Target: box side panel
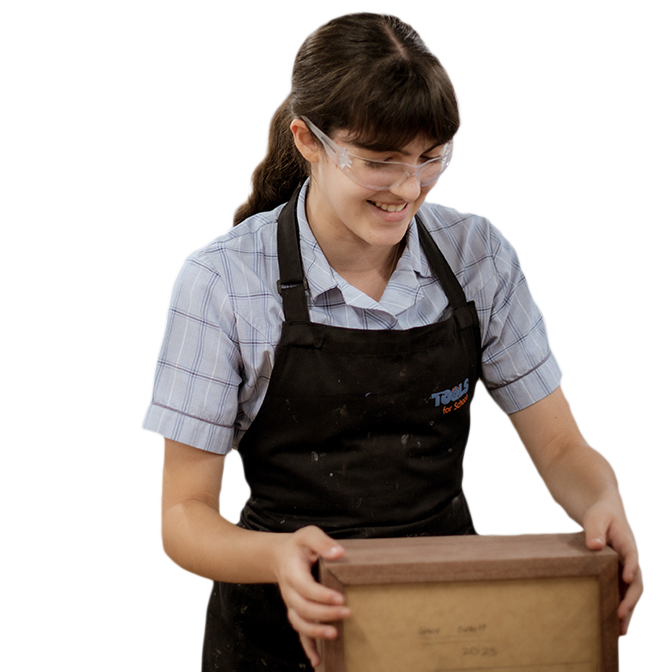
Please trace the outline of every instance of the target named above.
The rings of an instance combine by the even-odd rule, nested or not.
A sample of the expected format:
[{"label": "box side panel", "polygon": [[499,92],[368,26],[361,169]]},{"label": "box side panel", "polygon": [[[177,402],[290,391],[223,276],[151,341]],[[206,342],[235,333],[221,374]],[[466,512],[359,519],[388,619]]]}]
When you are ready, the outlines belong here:
[{"label": "box side panel", "polygon": [[345,592],[353,616],[343,623],[344,667],[325,668],[327,672],[378,672],[382,670],[389,672],[446,672],[470,670],[496,670],[503,672],[521,669],[532,672],[600,672],[601,642],[599,596],[599,583],[596,577],[434,584],[401,584],[385,586],[348,586]]}]

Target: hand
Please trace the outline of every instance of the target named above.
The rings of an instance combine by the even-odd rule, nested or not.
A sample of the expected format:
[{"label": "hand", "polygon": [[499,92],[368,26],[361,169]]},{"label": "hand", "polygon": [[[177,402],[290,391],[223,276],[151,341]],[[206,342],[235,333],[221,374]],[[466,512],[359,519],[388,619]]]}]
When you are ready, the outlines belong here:
[{"label": "hand", "polygon": [[307,656],[314,667],[319,666],[320,660],[316,644],[317,638],[332,639],[337,636],[337,628],[328,624],[346,618],[351,614],[344,604],[343,594],[319,584],[313,577],[311,568],[320,557],[331,560],[342,556],[344,552],[343,548],[316,526],[308,526],[282,538],[275,549],[273,567],[282,596],[287,607],[289,622],[299,634],[301,643]]},{"label": "hand", "polygon": [[597,551],[602,549],[606,544],[611,546],[619,555],[623,566],[622,575],[622,580],[626,587],[623,598],[618,608],[618,616],[620,620],[620,634],[625,636],[635,607],[643,592],[642,572],[639,566],[638,553],[633,533],[626,519],[621,503],[613,503],[601,501],[588,509],[585,515],[583,523],[587,547],[591,550]]}]

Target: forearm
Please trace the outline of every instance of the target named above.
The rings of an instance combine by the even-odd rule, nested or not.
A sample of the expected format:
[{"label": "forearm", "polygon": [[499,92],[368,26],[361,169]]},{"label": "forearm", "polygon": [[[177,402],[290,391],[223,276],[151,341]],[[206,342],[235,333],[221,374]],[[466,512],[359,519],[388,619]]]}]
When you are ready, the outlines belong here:
[{"label": "forearm", "polygon": [[580,524],[584,523],[585,516],[590,509],[600,503],[606,503],[623,511],[623,507],[615,474],[607,460],[583,441],[568,442],[554,453],[548,460],[537,465],[539,471],[555,501],[560,504],[571,518]]},{"label": "forearm", "polygon": [[187,500],[176,504],[163,513],[162,533],[164,549],[170,558],[186,570],[216,581],[236,583],[270,583],[278,581],[274,569],[274,548],[285,535],[245,530],[223,518],[216,509],[205,502],[197,500]]},{"label": "forearm", "polygon": [[621,634],[625,634],[634,609],[643,591],[643,586],[635,538],[626,517],[615,474],[606,459],[588,445],[579,430],[561,390],[557,389],[544,399],[518,413],[511,415],[511,419],[538,470],[554,498],[585,531],[585,543],[590,550],[599,551],[608,543],[618,554],[623,564],[622,578],[627,588],[618,610]]},{"label": "forearm", "polygon": [[588,445],[577,425],[561,389],[557,389],[551,395],[518,413],[511,415],[511,419],[536,467],[553,497],[566,511],[571,518],[582,524],[587,511],[597,503],[605,501],[621,509],[622,505],[614,472],[604,457]]}]

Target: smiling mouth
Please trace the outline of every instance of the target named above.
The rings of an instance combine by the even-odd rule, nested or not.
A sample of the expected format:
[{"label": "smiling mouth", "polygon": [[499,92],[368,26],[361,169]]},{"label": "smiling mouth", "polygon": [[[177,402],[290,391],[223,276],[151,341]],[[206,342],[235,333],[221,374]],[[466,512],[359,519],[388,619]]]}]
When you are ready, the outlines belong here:
[{"label": "smiling mouth", "polygon": [[375,206],[385,211],[390,212],[398,212],[406,208],[408,204],[407,203],[397,204],[398,205],[384,203],[376,202],[371,201]]}]

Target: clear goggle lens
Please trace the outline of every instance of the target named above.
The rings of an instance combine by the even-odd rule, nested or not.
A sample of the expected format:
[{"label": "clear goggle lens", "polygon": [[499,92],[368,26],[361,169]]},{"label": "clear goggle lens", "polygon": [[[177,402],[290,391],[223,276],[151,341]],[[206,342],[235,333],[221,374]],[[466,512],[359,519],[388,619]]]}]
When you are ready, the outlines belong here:
[{"label": "clear goggle lens", "polygon": [[376,190],[384,190],[397,187],[411,176],[417,178],[422,187],[427,186],[435,182],[445,170],[449,164],[452,156],[453,146],[453,140],[446,144],[443,154],[422,164],[416,166],[399,162],[379,161],[356,156],[347,149],[339,146],[319,129],[306,117],[301,118],[322,143],[327,154],[350,179],[363,186]]},{"label": "clear goggle lens", "polygon": [[435,182],[445,170],[449,164],[452,153],[452,143],[450,142],[446,148],[446,152],[441,156],[416,166],[398,162],[388,162],[369,160],[348,153],[348,161],[343,165],[338,164],[345,173],[354,181],[363,186],[378,190],[393,188],[399,186],[410,177],[415,177],[423,188]]}]

